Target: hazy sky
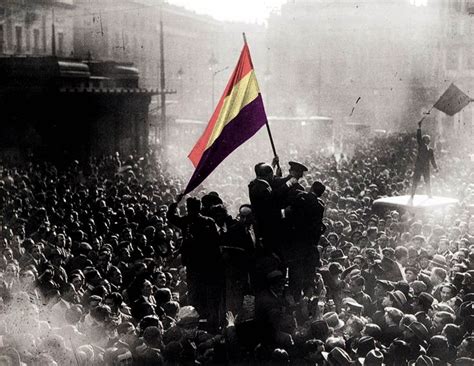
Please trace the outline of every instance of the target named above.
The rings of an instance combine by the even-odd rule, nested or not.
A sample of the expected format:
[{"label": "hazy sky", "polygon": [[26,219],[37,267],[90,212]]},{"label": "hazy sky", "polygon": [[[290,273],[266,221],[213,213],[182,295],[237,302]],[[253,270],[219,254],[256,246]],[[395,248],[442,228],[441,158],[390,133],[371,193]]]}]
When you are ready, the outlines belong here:
[{"label": "hazy sky", "polygon": [[282,4],[288,0],[166,0],[170,3],[183,6],[202,14],[207,14],[219,20],[233,21],[256,22],[260,23],[264,22],[272,10],[278,10]]}]

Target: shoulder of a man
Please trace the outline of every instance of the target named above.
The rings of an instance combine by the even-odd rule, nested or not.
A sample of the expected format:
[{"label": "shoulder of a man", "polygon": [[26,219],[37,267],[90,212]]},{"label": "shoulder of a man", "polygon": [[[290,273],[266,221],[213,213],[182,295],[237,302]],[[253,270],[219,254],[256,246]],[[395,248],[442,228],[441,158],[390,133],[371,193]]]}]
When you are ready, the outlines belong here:
[{"label": "shoulder of a man", "polygon": [[262,179],[257,179],[259,178],[255,179],[249,184],[249,190],[252,192],[256,193],[265,191],[270,190],[271,192],[271,187],[269,183],[266,181]]}]

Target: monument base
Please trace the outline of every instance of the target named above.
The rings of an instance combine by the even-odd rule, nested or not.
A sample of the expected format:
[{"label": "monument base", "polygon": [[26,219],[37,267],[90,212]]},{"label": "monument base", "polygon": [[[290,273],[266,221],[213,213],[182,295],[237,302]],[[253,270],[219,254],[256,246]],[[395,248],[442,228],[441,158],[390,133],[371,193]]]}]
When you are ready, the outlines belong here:
[{"label": "monument base", "polygon": [[374,201],[373,204],[374,208],[397,208],[409,210],[412,209],[429,209],[440,208],[457,204],[460,202],[456,199],[445,197],[434,196],[430,198],[426,195],[415,195],[413,200],[410,195],[405,195],[403,196],[397,196],[381,198]]}]

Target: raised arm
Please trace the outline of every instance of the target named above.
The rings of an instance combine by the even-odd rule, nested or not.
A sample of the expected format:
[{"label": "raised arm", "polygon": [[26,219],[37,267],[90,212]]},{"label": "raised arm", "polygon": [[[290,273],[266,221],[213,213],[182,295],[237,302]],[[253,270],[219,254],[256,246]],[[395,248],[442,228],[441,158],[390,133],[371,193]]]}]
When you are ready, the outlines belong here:
[{"label": "raised arm", "polygon": [[421,144],[422,142],[422,138],[421,127],[423,120],[423,119],[418,122],[417,136],[417,140],[418,144]]},{"label": "raised arm", "polygon": [[182,230],[184,229],[185,225],[185,221],[183,217],[179,216],[178,212],[177,211],[178,202],[175,202],[171,203],[168,209],[167,216],[168,221],[173,225],[177,227]]}]

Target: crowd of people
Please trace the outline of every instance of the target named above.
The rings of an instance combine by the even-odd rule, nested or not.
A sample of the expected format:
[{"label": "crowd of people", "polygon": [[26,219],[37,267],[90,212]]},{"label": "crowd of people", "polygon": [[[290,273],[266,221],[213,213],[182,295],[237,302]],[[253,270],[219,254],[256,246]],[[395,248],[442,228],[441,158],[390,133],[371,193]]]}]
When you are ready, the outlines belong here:
[{"label": "crowd of people", "polygon": [[379,197],[409,194],[417,148],[415,134],[393,134],[360,141],[353,156],[332,156],[315,153],[300,155],[283,177],[278,162],[256,164],[254,180],[246,182],[229,168],[225,194],[201,187],[191,197],[181,200],[184,177],[171,175],[166,165],[155,155],[122,158],[119,154],[59,168],[43,161],[19,165],[3,164],[0,182],[0,203],[2,210],[0,272],[0,365],[191,365],[200,364],[297,365],[474,365],[474,216],[474,168],[468,154],[458,148],[436,151],[440,173],[431,181],[432,194],[458,198],[460,204],[437,211],[375,209],[372,204]]}]

